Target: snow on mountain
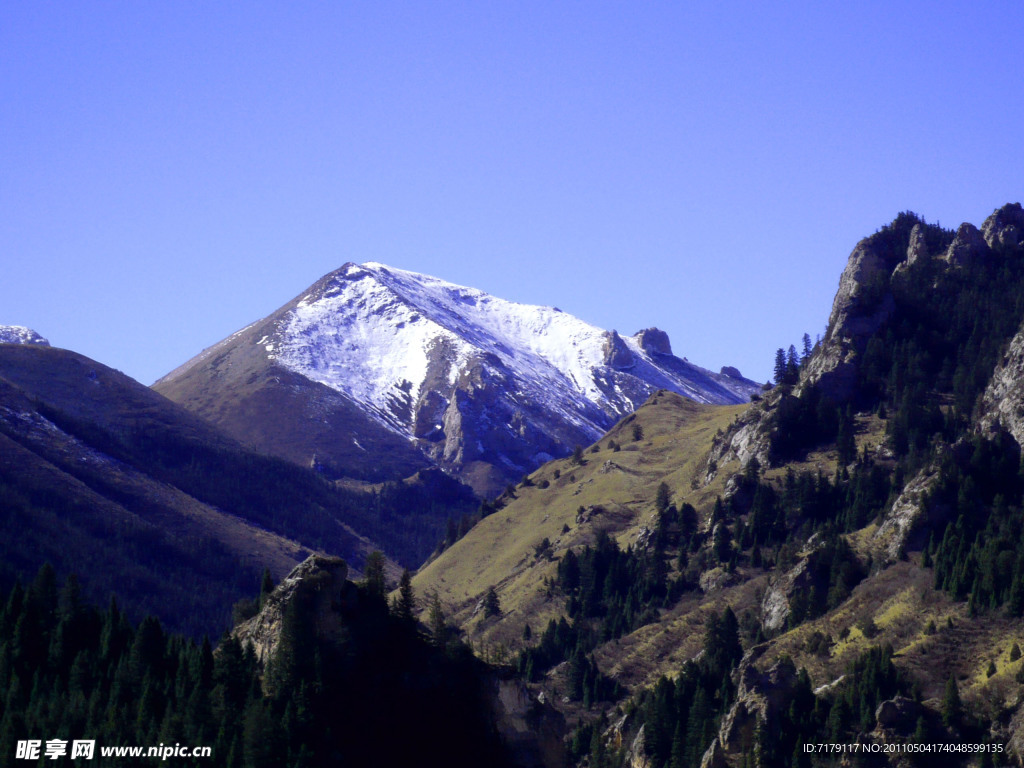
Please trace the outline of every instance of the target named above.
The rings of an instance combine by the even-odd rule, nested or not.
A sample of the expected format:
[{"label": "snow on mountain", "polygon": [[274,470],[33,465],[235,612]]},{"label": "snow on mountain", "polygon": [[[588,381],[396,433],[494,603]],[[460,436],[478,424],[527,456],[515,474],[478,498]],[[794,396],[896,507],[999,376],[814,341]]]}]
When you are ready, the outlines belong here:
[{"label": "snow on mountain", "polygon": [[492,493],[548,460],[594,440],[658,389],[668,389],[705,403],[742,403],[759,387],[730,368],[714,374],[673,355],[666,334],[653,328],[625,338],[613,331],[605,331],[557,309],[515,303],[432,277],[373,263],[347,264],[326,276],[277,311],[206,350],[156,383],[155,389],[213,421],[241,441],[266,452],[317,467],[330,476],[381,479],[374,467],[419,467],[418,462],[439,466],[471,483],[479,492]]},{"label": "snow on mountain", "polygon": [[[352,397],[395,430],[410,431],[410,407],[421,399],[431,370],[442,359],[446,381],[435,383],[454,387],[461,373],[475,360],[491,358],[515,376],[517,390],[506,393],[519,400],[535,400],[596,437],[612,420],[633,411],[654,389],[669,388],[700,402],[743,402],[754,388],[748,381],[707,371],[671,358],[678,365],[668,366],[655,359],[672,357],[644,350],[638,336],[623,339],[555,308],[516,303],[435,278],[371,262],[361,265],[349,264],[337,271],[320,291],[303,296],[275,336],[262,338],[267,350],[282,366]],[[614,369],[649,385],[629,393],[610,375]]]},{"label": "snow on mountain", "polygon": [[44,338],[33,330],[23,326],[9,325],[0,325],[0,343],[25,344],[32,344],[44,346],[49,346],[48,340]]}]

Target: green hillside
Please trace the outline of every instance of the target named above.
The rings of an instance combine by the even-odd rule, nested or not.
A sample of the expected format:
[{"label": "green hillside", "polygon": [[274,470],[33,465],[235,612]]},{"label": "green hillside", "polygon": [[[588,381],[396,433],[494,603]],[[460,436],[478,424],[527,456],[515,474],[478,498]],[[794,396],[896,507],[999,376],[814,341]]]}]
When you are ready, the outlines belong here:
[{"label": "green hillside", "polygon": [[[1024,212],[1017,204],[997,210],[979,230],[967,224],[948,232],[907,212],[856,246],[842,278],[825,338],[803,351],[777,352],[776,386],[745,408],[703,408],[662,392],[574,459],[550,462],[502,498],[498,509],[420,571],[413,583],[439,601],[483,656],[513,666],[545,700],[556,702],[579,729],[571,739],[574,759],[593,764],[645,766],[805,765],[826,762],[799,749],[801,741],[974,744],[989,765],[995,749],[1022,749],[1013,739],[1024,713],[1024,671],[1019,648],[1024,642],[1024,472],[1021,467],[1024,403]],[[742,649],[725,681],[707,655],[733,641]],[[944,751],[928,764],[963,764],[967,755]]]}]

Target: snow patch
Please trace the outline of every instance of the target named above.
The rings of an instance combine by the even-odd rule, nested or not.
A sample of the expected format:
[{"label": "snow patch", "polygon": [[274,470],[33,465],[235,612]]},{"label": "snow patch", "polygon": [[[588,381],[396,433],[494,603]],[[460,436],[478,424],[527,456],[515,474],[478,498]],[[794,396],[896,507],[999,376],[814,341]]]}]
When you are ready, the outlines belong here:
[{"label": "snow patch", "polygon": [[[555,308],[516,303],[429,276],[370,262],[343,267],[313,292],[304,296],[278,325],[274,334],[278,363],[299,374],[349,396],[390,429],[409,436],[416,406],[425,386],[444,382],[453,387],[475,362],[505,378],[505,386],[527,402],[533,402],[597,436],[606,425],[595,422],[595,410],[612,416],[632,412],[657,388],[671,389],[703,402],[744,401],[743,382],[729,380],[735,389],[717,380],[725,378],[673,358],[675,369],[654,362],[633,337],[621,338],[634,358],[629,371],[613,370],[603,363],[610,336],[603,330]],[[690,379],[705,383],[696,387]],[[685,367],[691,375],[680,374]]]},{"label": "snow patch", "polygon": [[12,325],[0,325],[0,343],[4,343],[45,346],[50,346],[49,341],[33,330],[24,326]]}]

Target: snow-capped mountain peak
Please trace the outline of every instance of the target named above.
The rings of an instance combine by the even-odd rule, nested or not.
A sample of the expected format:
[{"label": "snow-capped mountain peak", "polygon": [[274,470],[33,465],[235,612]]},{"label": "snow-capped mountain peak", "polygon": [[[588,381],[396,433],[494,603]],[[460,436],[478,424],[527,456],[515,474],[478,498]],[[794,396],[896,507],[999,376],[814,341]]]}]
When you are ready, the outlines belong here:
[{"label": "snow-capped mountain peak", "polygon": [[0,343],[23,344],[27,344],[43,346],[49,346],[48,340],[43,337],[32,329],[22,326],[14,325],[0,325]]},{"label": "snow-capped mountain peak", "polygon": [[[391,428],[417,438],[445,427],[438,407],[443,400],[446,412],[455,401],[454,391],[499,397],[510,412],[540,409],[593,439],[618,418],[631,412],[657,388],[671,389],[701,402],[741,402],[753,388],[751,382],[703,370],[672,357],[665,334],[663,352],[643,343],[644,334],[623,338],[555,308],[517,303],[429,276],[372,262],[345,265],[300,299],[265,346],[280,365],[349,396]],[[480,382],[461,381],[474,369],[481,373]],[[497,386],[488,386],[487,377],[496,378]],[[435,423],[426,424],[427,410]]]},{"label": "snow-capped mountain peak", "polygon": [[[435,463],[461,475],[469,466],[487,465],[490,481],[505,483],[551,458],[571,452],[574,445],[592,442],[620,418],[632,412],[657,389],[668,389],[705,403],[743,403],[758,385],[735,375],[713,373],[673,356],[666,334],[651,328],[627,338],[597,327],[556,308],[517,303],[433,277],[372,262],[343,265],[269,317],[221,342],[158,382],[157,387],[177,397],[202,401],[203,415],[213,412],[215,398],[195,387],[219,387],[253,369],[255,355],[295,380],[321,387],[303,417],[323,433],[324,414],[340,405],[325,406],[326,390],[360,410],[390,434],[407,439]],[[328,451],[321,440],[308,461],[319,464]],[[367,442],[354,433],[348,442],[363,449]]]}]

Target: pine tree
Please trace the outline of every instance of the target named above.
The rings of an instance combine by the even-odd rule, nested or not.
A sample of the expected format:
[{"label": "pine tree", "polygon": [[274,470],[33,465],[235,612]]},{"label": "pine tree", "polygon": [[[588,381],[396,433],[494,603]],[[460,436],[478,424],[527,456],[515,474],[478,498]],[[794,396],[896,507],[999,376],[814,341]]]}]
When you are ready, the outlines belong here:
[{"label": "pine tree", "polygon": [[364,571],[364,584],[368,592],[372,595],[382,599],[386,596],[385,558],[382,552],[375,550],[368,555],[366,561]]},{"label": "pine tree", "polygon": [[411,574],[408,569],[405,569],[400,579],[399,592],[395,613],[399,620],[408,624],[412,624],[415,619],[415,602],[413,590],[411,582]]},{"label": "pine tree", "polygon": [[854,431],[854,427],[851,414],[847,411],[840,419],[838,433],[836,440],[836,444],[839,466],[846,466],[856,459],[856,445]]},{"label": "pine tree", "polygon": [[786,358],[786,366],[785,382],[789,384],[796,384],[799,379],[799,361],[795,347],[796,346],[790,345]]},{"label": "pine tree", "polygon": [[775,356],[773,376],[773,380],[776,385],[780,385],[784,383],[786,378],[786,353],[781,347],[776,350]]},{"label": "pine tree", "polygon": [[444,648],[447,643],[448,629],[445,616],[438,596],[435,592],[431,597],[428,618],[428,625],[435,647]]},{"label": "pine tree", "polygon": [[686,768],[686,748],[681,720],[677,722],[673,736],[669,762],[669,768]]},{"label": "pine tree", "polygon": [[266,603],[267,599],[275,587],[274,580],[268,568],[264,568],[261,581],[260,593],[258,601],[258,608],[262,609]]},{"label": "pine tree", "polygon": [[661,482],[657,488],[655,504],[658,514],[662,514],[668,509],[671,499],[671,495],[669,487],[665,482]]},{"label": "pine tree", "polygon": [[952,673],[946,683],[942,704],[942,719],[945,726],[950,727],[959,721],[961,714],[961,701],[955,677]]},{"label": "pine tree", "polygon": [[723,521],[715,526],[714,531],[713,551],[717,560],[722,563],[729,561],[733,553],[731,541],[731,535],[727,525]]},{"label": "pine tree", "polygon": [[499,597],[493,585],[491,585],[486,592],[484,599],[484,613],[486,617],[496,616],[501,614],[501,610]]}]

